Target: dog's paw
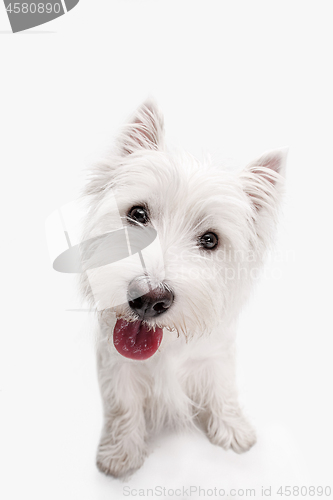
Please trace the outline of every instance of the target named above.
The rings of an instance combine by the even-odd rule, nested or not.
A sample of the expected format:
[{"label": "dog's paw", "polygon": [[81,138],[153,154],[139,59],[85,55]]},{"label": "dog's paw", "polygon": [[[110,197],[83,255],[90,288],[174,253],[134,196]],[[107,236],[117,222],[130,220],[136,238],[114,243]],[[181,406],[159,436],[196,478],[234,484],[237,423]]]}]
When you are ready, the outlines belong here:
[{"label": "dog's paw", "polygon": [[121,442],[113,443],[108,440],[101,440],[97,452],[96,463],[99,470],[107,475],[119,478],[123,476],[130,475],[142,466],[147,455],[147,451],[146,447],[139,447],[125,439]]},{"label": "dog's paw", "polygon": [[207,430],[207,435],[212,443],[222,447],[227,450],[231,448],[237,453],[242,453],[249,450],[256,442],[256,435],[254,430],[252,427],[243,416],[238,416],[232,421],[225,422],[223,419],[216,416],[211,415],[208,421]]}]

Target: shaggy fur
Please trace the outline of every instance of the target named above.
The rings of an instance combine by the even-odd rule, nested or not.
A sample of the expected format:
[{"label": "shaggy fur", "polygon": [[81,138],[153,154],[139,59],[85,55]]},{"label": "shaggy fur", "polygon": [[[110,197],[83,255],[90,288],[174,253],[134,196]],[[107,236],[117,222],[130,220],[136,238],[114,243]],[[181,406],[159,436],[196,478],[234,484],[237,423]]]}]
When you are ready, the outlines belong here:
[{"label": "shaggy fur", "polygon": [[[235,359],[234,346],[237,317],[246,299],[273,232],[282,189],[286,150],[278,150],[266,154],[240,172],[228,172],[219,165],[202,164],[188,154],[170,154],[164,147],[163,119],[153,102],[147,102],[138,109],[134,117],[121,133],[110,156],[93,169],[86,185],[84,194],[89,208],[84,227],[85,240],[128,225],[128,213],[132,206],[145,206],[149,212],[149,223],[157,230],[157,241],[143,251],[145,270],[137,256],[103,267],[91,269],[88,255],[84,256],[87,272],[81,276],[82,294],[92,302],[98,311],[98,375],[104,407],[104,425],[97,455],[97,465],[102,472],[118,477],[137,469],[142,465],[147,453],[147,437],[166,425],[190,427],[201,421],[211,442],[226,449],[230,448],[239,453],[248,450],[256,441],[255,432],[244,417],[238,403],[235,382]],[[162,282],[174,291],[175,301],[168,310],[156,318],[147,319],[146,323],[153,328],[157,325],[165,329],[160,349],[150,358],[144,361],[125,358],[116,351],[112,341],[113,329],[118,317],[131,321],[137,318],[127,303],[128,284],[135,278],[147,278],[154,288]],[[199,237],[210,231],[219,237],[218,247],[212,250],[199,247]]]}]

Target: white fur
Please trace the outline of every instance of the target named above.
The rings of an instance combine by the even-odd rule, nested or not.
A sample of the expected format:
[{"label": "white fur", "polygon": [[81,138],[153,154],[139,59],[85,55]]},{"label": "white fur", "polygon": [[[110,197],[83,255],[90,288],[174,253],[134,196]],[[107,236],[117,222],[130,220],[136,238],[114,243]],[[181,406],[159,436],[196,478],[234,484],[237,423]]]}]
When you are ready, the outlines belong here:
[{"label": "white fur", "polygon": [[[144,204],[149,207],[151,223],[157,231],[163,256],[151,250],[145,257],[148,276],[152,283],[166,282],[174,291],[175,301],[169,310],[156,319],[147,321],[152,327],[156,324],[164,328],[163,341],[158,351],[149,360],[137,361],[125,358],[116,351],[112,341],[113,328],[117,317],[133,320],[133,313],[127,305],[127,286],[132,279],[142,275],[142,267],[138,264],[125,265],[120,261],[109,277],[100,270],[92,270],[102,293],[106,282],[109,308],[98,313],[98,375],[104,406],[105,423],[97,455],[98,468],[107,474],[121,476],[141,467],[147,452],[147,437],[166,425],[190,427],[201,421],[212,443],[241,452],[248,450],[256,442],[255,433],[244,417],[237,401],[234,346],[237,316],[249,293],[255,270],[260,267],[263,256],[272,236],[283,184],[282,180],[286,151],[280,150],[268,153],[239,173],[225,171],[220,165],[201,164],[188,154],[170,154],[163,147],[163,120],[155,105],[149,102],[141,106],[132,120],[123,130],[111,155],[92,170],[84,192],[90,210],[84,226],[84,240],[119,227],[119,219],[110,211],[111,197],[115,197],[123,225],[127,224],[127,213],[131,207]],[[211,251],[198,247],[198,237],[210,230],[219,236],[219,249]],[[87,275],[82,274],[81,292],[94,303]]]}]

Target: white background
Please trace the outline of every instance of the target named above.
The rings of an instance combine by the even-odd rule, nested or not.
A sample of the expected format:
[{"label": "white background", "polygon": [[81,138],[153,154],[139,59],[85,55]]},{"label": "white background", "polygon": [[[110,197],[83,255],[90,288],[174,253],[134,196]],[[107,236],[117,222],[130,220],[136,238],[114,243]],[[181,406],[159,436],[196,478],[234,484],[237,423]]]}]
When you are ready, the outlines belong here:
[{"label": "white background", "polygon": [[12,35],[5,10],[0,4],[0,79],[2,280],[0,416],[1,489],[3,499],[123,499],[123,483],[100,474],[93,463],[101,425],[101,406],[96,382],[93,339],[90,314],[66,312],[76,298],[71,279],[52,270],[45,239],[44,221],[51,212],[75,197],[83,177],[83,170],[115,135],[118,128],[145,98],[153,95],[164,112],[168,143],[201,157],[209,151],[214,159],[231,158],[242,165],[271,148],[289,146],[287,191],[276,249],[281,253],[267,265],[267,271],[241,319],[238,341],[239,388],[244,405],[258,432],[258,443],[249,453],[240,456],[211,445],[203,434],[177,436],[171,433],[157,437],[152,455],[126,485],[132,488],[199,486],[203,488],[256,488],[260,498],[261,486],[272,487],[272,498],[281,498],[273,492],[281,485],[332,485],[332,169],[333,11],[331,1],[201,1],[81,0],[77,7],[63,17],[24,33]]}]

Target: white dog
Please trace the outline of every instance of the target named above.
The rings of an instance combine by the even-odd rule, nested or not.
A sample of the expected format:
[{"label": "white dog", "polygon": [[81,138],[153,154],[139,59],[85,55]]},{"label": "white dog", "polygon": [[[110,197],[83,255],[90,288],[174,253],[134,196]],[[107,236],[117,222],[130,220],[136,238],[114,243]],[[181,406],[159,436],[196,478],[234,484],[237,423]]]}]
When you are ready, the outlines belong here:
[{"label": "white dog", "polygon": [[[147,437],[164,426],[191,426],[200,421],[212,443],[240,453],[249,449],[256,441],[255,432],[244,417],[237,400],[234,347],[237,318],[249,292],[254,273],[259,267],[273,231],[282,190],[286,151],[278,150],[266,154],[239,173],[223,170],[220,165],[201,164],[190,155],[169,153],[164,146],[163,120],[154,103],[148,102],[139,108],[131,122],[125,126],[109,158],[94,168],[85,188],[85,195],[89,208],[84,228],[84,240],[89,242],[82,252],[86,272],[82,274],[81,287],[84,296],[93,302],[98,312],[98,371],[105,420],[97,455],[97,465],[101,471],[114,476],[122,476],[140,468],[147,454]],[[121,259],[124,247],[136,239],[136,248],[128,258]]]}]

